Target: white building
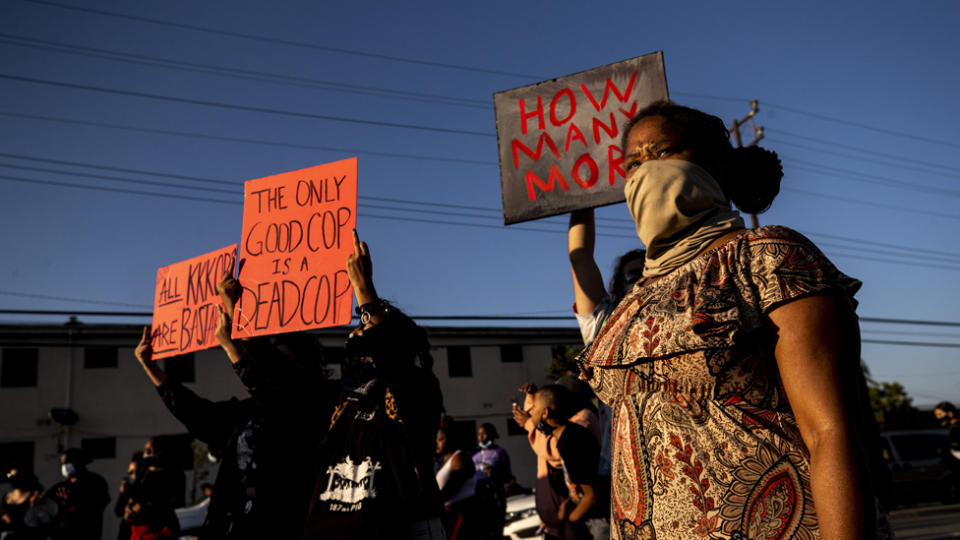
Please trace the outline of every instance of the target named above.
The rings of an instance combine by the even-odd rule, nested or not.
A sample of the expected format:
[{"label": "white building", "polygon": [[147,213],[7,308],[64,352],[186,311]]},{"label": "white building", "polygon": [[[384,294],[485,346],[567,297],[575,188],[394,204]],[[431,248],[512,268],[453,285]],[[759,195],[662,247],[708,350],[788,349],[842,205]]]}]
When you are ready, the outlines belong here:
[{"label": "white building", "polygon": [[[143,329],[137,325],[88,324],[74,322],[63,325],[0,325],[0,467],[14,461],[23,469],[32,469],[46,488],[59,481],[59,450],[79,446],[96,458],[89,468],[109,481],[113,499],[105,514],[104,538],[115,538],[117,522],[112,505],[130,457],[151,436],[164,435],[181,444],[185,465],[199,464],[187,471],[188,503],[197,496],[201,482],[213,482],[214,474],[201,446],[191,449],[184,427],[168,412],[132,353]],[[511,403],[520,398],[517,390],[523,382],[545,383],[555,346],[580,344],[577,328],[518,328],[428,327],[435,361],[434,370],[440,382],[447,413],[456,419],[461,430],[475,433],[477,426],[487,421],[495,425],[501,436],[499,443],[508,451],[519,484],[532,488],[536,471],[535,460],[523,434],[512,421]],[[201,396],[213,401],[246,396],[224,355],[217,348],[160,362],[166,371]],[[315,332],[325,347],[336,348],[343,345],[347,330],[339,328]],[[49,419],[53,408],[71,409],[80,417],[73,426],[63,426]],[[339,366],[331,366],[336,377]]]}]

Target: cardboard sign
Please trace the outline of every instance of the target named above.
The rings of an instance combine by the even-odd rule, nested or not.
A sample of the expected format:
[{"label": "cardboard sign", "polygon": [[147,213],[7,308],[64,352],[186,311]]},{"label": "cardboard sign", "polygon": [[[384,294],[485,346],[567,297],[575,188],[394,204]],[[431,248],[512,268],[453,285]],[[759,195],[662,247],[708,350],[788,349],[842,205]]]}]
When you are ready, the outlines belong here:
[{"label": "cardboard sign", "polygon": [[622,126],[641,109],[652,102],[668,98],[662,52],[651,54],[536,84],[494,94],[501,175],[504,223],[510,224],[623,201],[624,172],[620,142]]},{"label": "cardboard sign", "polygon": [[353,250],[352,231],[355,227],[357,190],[357,158],[344,160],[246,182],[239,278],[244,290],[234,315],[233,338],[281,333],[350,324],[353,290],[346,271],[346,258]]},{"label": "cardboard sign", "polygon": [[219,321],[222,304],[215,287],[227,271],[233,272],[236,260],[237,244],[158,269],[151,333],[151,342],[154,360],[206,349],[218,345],[214,333]]}]

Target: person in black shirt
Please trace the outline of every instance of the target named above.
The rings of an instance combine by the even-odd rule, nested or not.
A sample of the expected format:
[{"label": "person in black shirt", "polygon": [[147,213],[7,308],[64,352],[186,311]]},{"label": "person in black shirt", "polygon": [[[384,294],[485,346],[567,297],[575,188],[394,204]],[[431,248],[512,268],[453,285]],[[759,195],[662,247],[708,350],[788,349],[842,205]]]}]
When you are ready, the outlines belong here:
[{"label": "person in black shirt", "polygon": [[588,430],[567,420],[571,414],[574,397],[566,387],[554,384],[542,387],[537,391],[530,415],[537,423],[537,429],[550,434],[557,439],[557,446],[562,462],[562,468],[556,468],[548,465],[548,476],[551,488],[566,498],[559,506],[558,518],[572,530],[578,539],[600,539],[609,537],[609,478],[598,474],[600,455],[600,445]]},{"label": "person in black shirt", "polygon": [[311,539],[442,538],[440,494],[432,471],[436,435],[443,408],[439,384],[431,369],[432,364],[426,332],[395,307],[378,297],[372,278],[372,262],[367,244],[360,242],[354,230],[354,253],[347,258],[347,271],[356,296],[361,323],[347,338],[341,385],[331,380],[317,387],[315,377],[305,376],[299,368],[269,371],[262,357],[268,351],[251,347],[252,341],[238,341],[230,338],[234,302],[240,297],[241,283],[228,275],[218,285],[225,308],[215,335],[232,362],[247,362],[250,367],[239,375],[250,391],[258,390],[267,402],[284,399],[299,402],[297,417],[310,419],[299,427],[317,441],[311,463],[316,481],[302,537]]}]

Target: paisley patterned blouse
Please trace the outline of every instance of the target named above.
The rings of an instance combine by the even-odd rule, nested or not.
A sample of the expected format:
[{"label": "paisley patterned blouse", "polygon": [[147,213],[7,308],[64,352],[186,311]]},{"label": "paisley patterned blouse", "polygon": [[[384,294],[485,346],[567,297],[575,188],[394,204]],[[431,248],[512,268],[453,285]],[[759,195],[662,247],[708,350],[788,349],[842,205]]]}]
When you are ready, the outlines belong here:
[{"label": "paisley patterned blouse", "polygon": [[635,287],[615,309],[592,345],[579,357],[584,376],[613,411],[612,500],[611,538],[692,538],[811,539],[820,537],[811,497],[808,455],[780,381],[770,332],[765,328],[765,315],[781,304],[812,294],[840,294],[852,297],[862,283],[839,272],[807,238],[785,227],[770,226],[747,231],[724,244],[701,255],[656,282]]}]

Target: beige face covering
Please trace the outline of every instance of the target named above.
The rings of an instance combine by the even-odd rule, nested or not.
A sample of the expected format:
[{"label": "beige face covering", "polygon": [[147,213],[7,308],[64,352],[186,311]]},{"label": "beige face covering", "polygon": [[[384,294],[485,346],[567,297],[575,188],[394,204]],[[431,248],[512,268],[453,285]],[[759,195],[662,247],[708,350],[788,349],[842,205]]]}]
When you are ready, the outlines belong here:
[{"label": "beige face covering", "polygon": [[680,160],[652,160],[644,163],[628,177],[625,187],[626,202],[637,227],[637,233],[647,250],[644,277],[662,276],[691,260],[715,239],[731,231],[744,228],[744,221],[738,212],[731,207],[716,180],[703,168],[691,162]]}]

